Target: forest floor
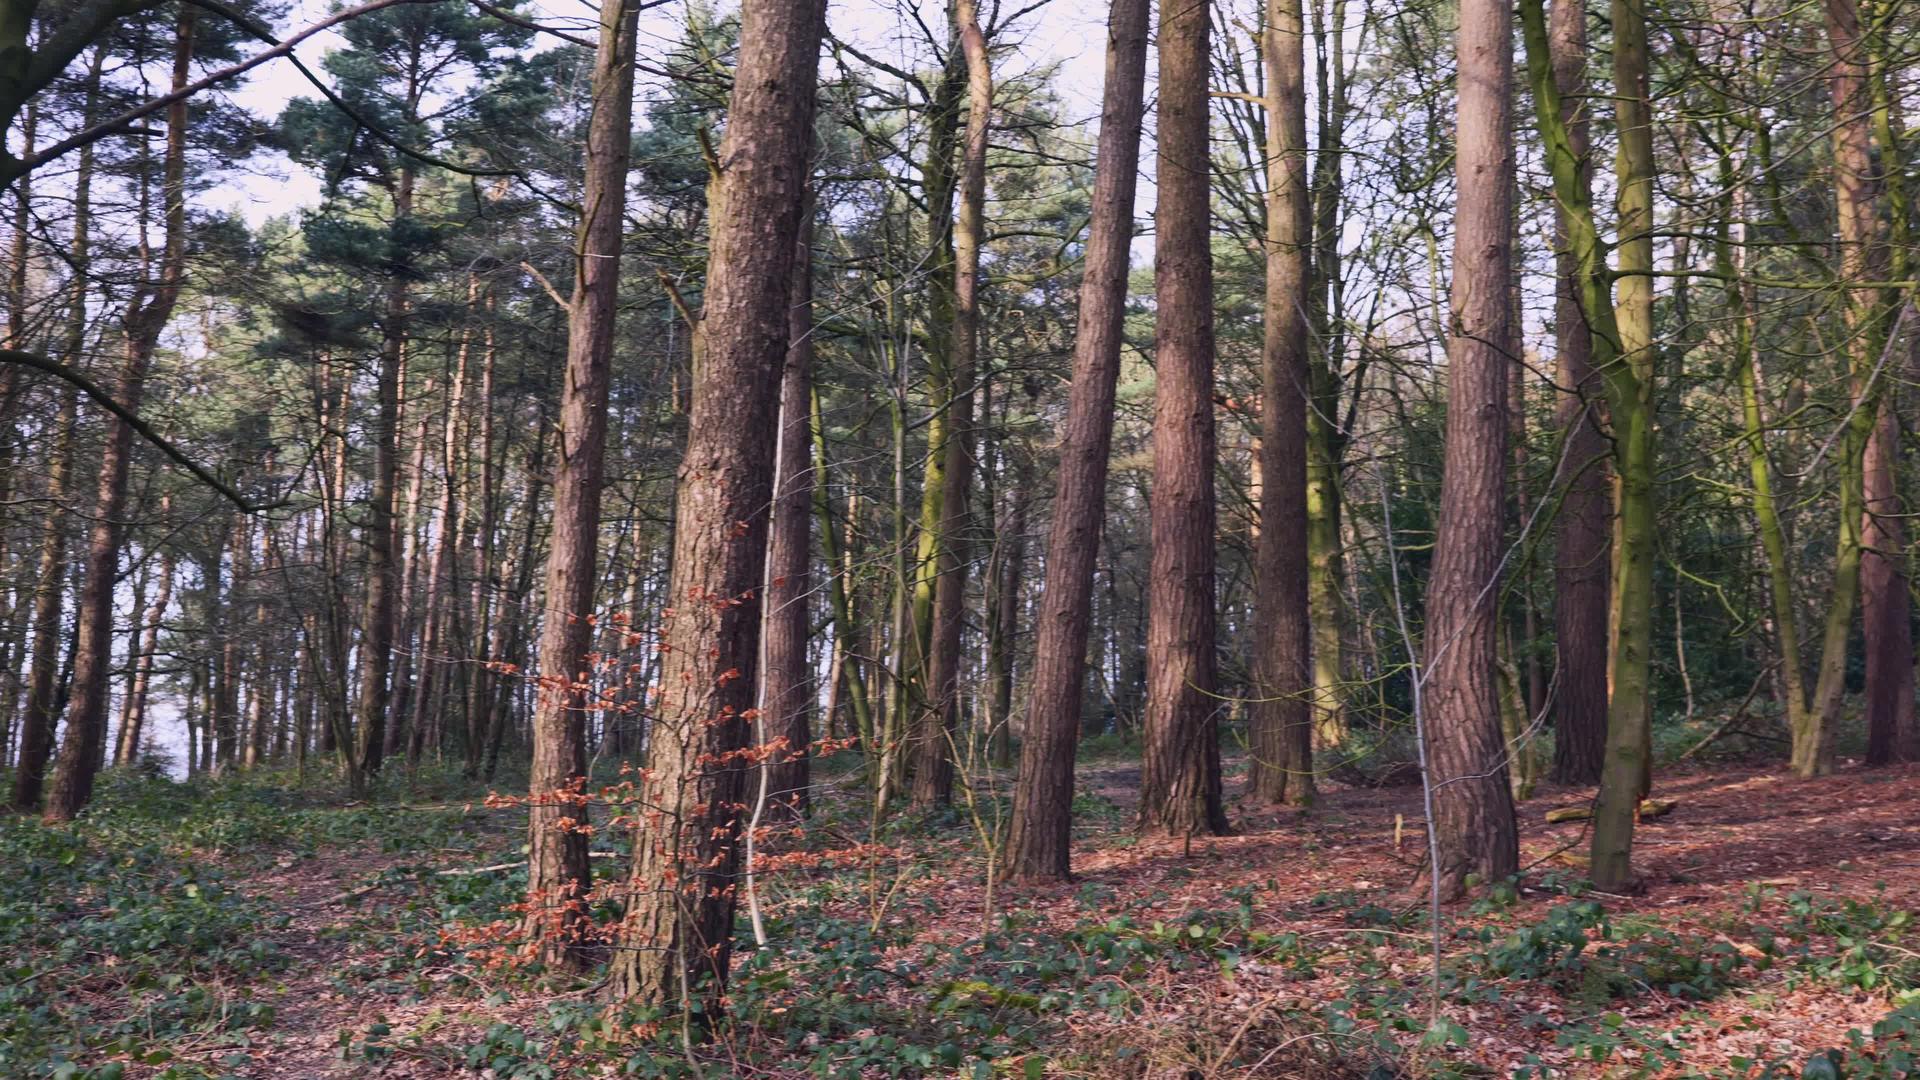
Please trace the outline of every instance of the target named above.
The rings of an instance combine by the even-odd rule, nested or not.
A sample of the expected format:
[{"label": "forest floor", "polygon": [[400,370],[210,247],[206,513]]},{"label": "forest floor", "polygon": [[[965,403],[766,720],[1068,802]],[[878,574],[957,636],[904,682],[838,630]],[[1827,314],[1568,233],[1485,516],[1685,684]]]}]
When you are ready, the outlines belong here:
[{"label": "forest floor", "polygon": [[[1521,807],[1524,877],[1444,911],[1438,1021],[1433,1020],[1433,944],[1422,882],[1419,788],[1329,789],[1311,812],[1235,806],[1235,836],[1146,841],[1131,832],[1138,766],[1098,761],[1081,766],[1073,885],[988,889],[974,823],[962,810],[865,831],[852,785],[833,785],[803,839],[824,861],[765,881],[769,947],[740,961],[722,1022],[698,1045],[656,1014],[600,1004],[592,983],[483,964],[446,933],[506,918],[523,884],[520,813],[487,807],[449,781],[361,804],[263,778],[208,786],[119,778],[79,826],[55,830],[22,820],[0,825],[0,1075],[64,1080],[481,1076],[520,1078],[623,1076],[1297,1077],[1502,1076],[1899,1077],[1920,1067],[1920,938],[1908,913],[1920,909],[1920,768],[1854,769],[1805,783],[1772,768],[1736,764],[1661,773],[1655,794],[1676,808],[1641,824],[1635,851],[1644,890],[1613,896],[1582,888],[1583,823],[1546,824],[1547,809],[1585,804],[1591,791],[1543,789]],[[890,856],[834,854],[871,841]],[[981,790],[983,818],[1005,808]]]}]

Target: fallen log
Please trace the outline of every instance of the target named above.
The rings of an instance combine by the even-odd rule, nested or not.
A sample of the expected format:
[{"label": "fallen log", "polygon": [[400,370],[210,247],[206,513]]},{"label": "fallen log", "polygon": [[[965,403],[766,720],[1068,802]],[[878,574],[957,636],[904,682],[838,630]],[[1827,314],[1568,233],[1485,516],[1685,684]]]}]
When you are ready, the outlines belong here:
[{"label": "fallen log", "polygon": [[[1585,806],[1565,807],[1549,810],[1544,817],[1547,823],[1554,824],[1586,820],[1592,817],[1593,809],[1591,805]],[[1644,820],[1664,816],[1677,806],[1677,800],[1648,799],[1641,802],[1637,810],[1637,819]]]}]

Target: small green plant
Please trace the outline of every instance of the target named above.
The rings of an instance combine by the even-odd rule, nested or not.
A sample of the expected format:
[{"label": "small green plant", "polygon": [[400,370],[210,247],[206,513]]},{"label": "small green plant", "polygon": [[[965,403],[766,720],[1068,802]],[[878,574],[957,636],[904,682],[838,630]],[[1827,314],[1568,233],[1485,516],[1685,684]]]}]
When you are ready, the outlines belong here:
[{"label": "small green plant", "polygon": [[1787,897],[1786,935],[1798,942],[1793,951],[1799,968],[1823,980],[1858,989],[1893,994],[1920,986],[1920,953],[1897,944],[1913,928],[1913,914],[1903,909],[1886,909],[1878,899],[1829,899],[1798,890]]}]

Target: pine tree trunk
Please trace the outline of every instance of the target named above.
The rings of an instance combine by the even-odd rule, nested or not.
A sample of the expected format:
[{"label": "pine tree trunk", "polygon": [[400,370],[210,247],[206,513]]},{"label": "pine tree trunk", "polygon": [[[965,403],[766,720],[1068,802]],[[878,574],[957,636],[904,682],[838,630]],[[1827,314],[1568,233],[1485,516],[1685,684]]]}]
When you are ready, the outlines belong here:
[{"label": "pine tree trunk", "polygon": [[[52,751],[59,710],[54,683],[58,672],[62,606],[65,594],[68,553],[67,514],[49,515],[32,583],[28,631],[32,640],[26,700],[20,723],[19,748],[10,803],[14,809],[28,814],[40,810],[47,765]],[[69,388],[62,398],[54,424],[56,432],[49,462],[46,493],[50,505],[58,506],[70,495],[78,393]],[[79,277],[90,268],[93,150],[89,145],[80,151],[73,195],[73,232],[67,257]],[[27,234],[24,222],[32,194],[24,176],[15,196],[23,219],[17,222],[13,294],[23,302],[16,302],[9,314],[9,342],[19,345],[23,333]],[[88,317],[86,288],[79,288],[71,299],[62,361],[72,366],[78,361],[86,341]],[[105,48],[96,48],[89,65],[82,122],[90,124],[97,110]],[[32,146],[35,111],[29,111],[25,143]],[[0,758],[5,758],[4,740],[0,740]]]},{"label": "pine tree trunk", "polygon": [[1263,51],[1267,75],[1267,127],[1266,268],[1261,409],[1259,527],[1255,553],[1254,686],[1248,792],[1259,800],[1307,807],[1314,800],[1308,579],[1307,430],[1309,375],[1312,222],[1307,169],[1304,28],[1300,0],[1276,0],[1268,5]]},{"label": "pine tree trunk", "polygon": [[1309,623],[1312,635],[1314,736],[1325,750],[1339,750],[1346,741],[1344,638],[1349,615],[1342,599],[1341,464],[1346,438],[1342,431],[1341,366],[1345,359],[1346,320],[1341,252],[1344,190],[1343,169],[1348,157],[1345,136],[1350,103],[1344,30],[1347,24],[1348,0],[1314,1],[1311,14],[1316,46],[1317,152],[1312,187],[1314,248],[1312,256],[1312,314],[1318,346],[1307,353],[1312,407],[1308,412],[1306,495]]},{"label": "pine tree trunk", "polygon": [[[122,518],[131,459],[133,428],[117,418],[108,423],[77,610],[74,650],[73,684],[67,711],[67,724],[45,810],[48,821],[71,821],[90,800],[107,724],[108,686],[112,665],[113,596],[123,532]],[[187,249],[185,164],[188,111],[184,98],[167,108],[162,187],[164,238],[160,261],[130,302],[123,318],[124,347],[116,400],[138,414],[146,378],[159,338],[170,318],[183,281]],[[171,85],[177,92],[190,78],[196,10],[182,7],[176,27]]]},{"label": "pine tree trunk", "polygon": [[[1604,389],[1592,365],[1592,332],[1582,306],[1576,259],[1568,244],[1568,209],[1556,204],[1556,304],[1554,318],[1558,397],[1555,419],[1566,440],[1553,482],[1564,491],[1557,517],[1554,615],[1559,684],[1555,699],[1554,779],[1565,784],[1597,784],[1604,754],[1607,708],[1607,629],[1612,519],[1607,441],[1601,429]],[[1552,75],[1565,109],[1563,120],[1577,161],[1575,183],[1590,193],[1592,177],[1585,70],[1587,65],[1586,6],[1573,0],[1554,0],[1548,28]]]},{"label": "pine tree trunk", "polygon": [[1001,525],[996,529],[997,559],[992,575],[991,631],[988,644],[987,679],[991,695],[987,720],[990,764],[1000,768],[1012,763],[1012,721],[1019,618],[1026,569],[1028,516],[1032,500],[1032,465],[1030,456],[1024,455],[1014,470],[1013,490],[1009,493],[1010,506]]},{"label": "pine tree trunk", "polygon": [[[857,538],[858,490],[849,493],[847,513],[845,549],[839,545],[834,526],[826,432],[818,387],[810,385],[809,403],[813,484],[813,514],[818,527],[823,561],[830,574],[828,597],[831,608],[836,655],[835,692],[844,691],[855,730],[868,754],[877,762],[880,757],[868,684],[857,652],[865,643],[865,627],[853,602],[854,545]],[[878,648],[869,654],[879,656]],[[836,710],[829,708],[830,719]]]},{"label": "pine tree trunk", "polygon": [[[28,687],[10,803],[14,810],[29,814],[41,809],[44,779],[59,716],[56,689],[62,633],[61,616],[66,587],[68,535],[68,515],[57,513],[47,516],[33,592]],[[50,505],[60,505],[65,498],[73,460],[74,431],[77,411],[77,391],[69,390],[62,395],[45,489]]]},{"label": "pine tree trunk", "polygon": [[528,459],[526,495],[522,512],[523,526],[519,551],[509,566],[515,580],[506,601],[498,605],[489,652],[490,663],[499,665],[504,674],[493,679],[493,696],[486,704],[486,748],[481,774],[489,783],[495,774],[506,731],[511,722],[516,688],[527,675],[525,632],[527,621],[522,615],[532,594],[532,578],[541,530],[547,434],[543,424]]},{"label": "pine tree trunk", "polygon": [[[1868,448],[1864,481],[1865,509],[1869,516],[1864,539],[1869,550],[1863,570],[1863,618],[1866,623],[1869,746],[1866,761],[1870,765],[1920,759],[1920,731],[1916,731],[1914,658],[1906,565],[1905,512],[1911,501],[1901,498],[1897,485],[1901,406],[1909,399],[1892,384],[1884,390],[1881,414]],[[1911,208],[1904,176],[1897,168],[1883,168],[1879,178],[1891,221],[1886,242],[1889,279],[1907,278],[1913,269]],[[1868,44],[1875,139],[1883,149],[1900,147],[1903,134],[1895,121],[1894,94],[1902,69],[1885,55],[1889,45],[1883,35]],[[1905,310],[1907,340],[1890,342],[1888,349],[1907,349],[1909,381],[1920,358],[1920,331],[1910,323],[1920,312],[1908,305]],[[1889,291],[1886,303],[1897,313],[1903,301],[1899,291]],[[1888,670],[1892,664],[1904,665],[1904,672]],[[1895,314],[1893,326],[1901,326],[1901,315]]]},{"label": "pine tree trunk", "polygon": [[1499,881],[1518,870],[1517,828],[1510,793],[1496,677],[1498,587],[1507,465],[1508,406],[1506,384],[1511,363],[1502,346],[1510,339],[1511,238],[1513,163],[1509,116],[1512,83],[1511,10],[1499,0],[1463,0],[1458,34],[1459,112],[1456,159],[1458,198],[1448,350],[1446,430],[1441,498],[1427,598],[1423,709],[1427,781],[1432,793],[1437,864],[1431,868],[1443,896],[1458,897],[1476,877],[1481,884]]},{"label": "pine tree trunk", "polygon": [[1157,35],[1160,74],[1155,261],[1155,400],[1146,706],[1139,823],[1143,831],[1179,835],[1228,832],[1221,791],[1215,660],[1215,426],[1213,408],[1214,333],[1210,214],[1209,8],[1200,4],[1163,5]]},{"label": "pine tree trunk", "polygon": [[786,815],[805,816],[809,805],[811,720],[816,694],[807,652],[810,623],[811,512],[815,479],[811,465],[813,331],[810,199],[796,248],[789,304],[788,344],[781,382],[779,447],[775,470],[779,479],[769,537],[763,683],[760,709],[762,746],[784,737],[786,746],[769,759],[767,785],[770,801]]},{"label": "pine tree trunk", "polygon": [[[1802,777],[1830,770],[1832,729],[1839,719],[1851,612],[1850,585],[1858,581],[1866,652],[1866,701],[1870,763],[1884,763],[1912,749],[1897,745],[1902,721],[1910,731],[1914,704],[1913,657],[1906,585],[1899,566],[1905,548],[1893,478],[1899,428],[1887,375],[1875,373],[1893,307],[1881,289],[1854,286],[1845,293],[1849,367],[1861,407],[1847,417],[1840,489],[1841,515],[1828,631],[1810,722],[1794,731],[1794,765]],[[1885,177],[1875,160],[1871,56],[1858,0],[1825,0],[1827,35],[1833,58],[1827,74],[1834,111],[1833,153],[1842,281],[1861,282],[1886,276],[1888,257],[1877,208]]]},{"label": "pine tree trunk", "polygon": [[[216,551],[208,569],[210,637],[215,666],[213,686],[213,710],[210,718],[214,749],[213,770],[215,775],[224,775],[237,764],[238,706],[241,680],[239,650],[232,623],[238,611],[240,590],[248,572],[248,533],[245,518],[234,521],[226,543]],[[221,565],[227,550],[232,550],[232,573],[230,578],[223,576]],[[219,586],[224,579],[227,583],[223,595]]]},{"label": "pine tree trunk", "polygon": [[445,724],[451,666],[443,655],[454,638],[446,631],[455,605],[451,592],[454,554],[461,542],[458,466],[461,451],[458,418],[465,406],[468,367],[479,288],[478,279],[470,273],[467,292],[466,317],[456,355],[453,377],[441,419],[441,500],[436,512],[428,566],[418,664],[420,685],[415,692],[409,722],[408,769],[416,769],[428,744],[438,745],[440,729]]},{"label": "pine tree trunk", "polygon": [[574,287],[569,309],[568,346],[552,510],[553,536],[546,571],[545,607],[539,651],[541,679],[532,729],[533,751],[530,777],[528,931],[548,962],[571,967],[584,961],[587,895],[592,886],[588,844],[586,716],[593,704],[587,656],[591,641],[613,341],[616,324],[630,145],[637,4],[625,2],[603,7],[592,87],[594,102],[588,132],[584,210],[576,241]]},{"label": "pine tree trunk", "polygon": [[[401,372],[406,341],[410,289],[405,275],[394,272],[386,290],[382,346],[378,357],[376,381],[377,413],[370,435],[375,447],[364,534],[366,572],[357,723],[348,776],[351,789],[360,794],[383,764],[388,740],[389,686],[397,627],[396,595],[401,585],[396,557],[396,522],[394,507],[399,465]],[[415,176],[412,164],[402,165],[396,186],[393,223],[396,227],[412,216]]]},{"label": "pine tree trunk", "polygon": [[807,176],[824,6],[823,0],[744,0],[736,71],[713,208],[701,351],[676,495],[674,552],[668,602],[674,610],[663,631],[662,693],[648,749],[642,826],[636,839],[628,905],[608,985],[613,996],[657,1004],[676,999],[676,989],[713,998],[725,989],[731,956],[746,750],[754,687],[780,369],[789,343],[786,310]]},{"label": "pine tree trunk", "polygon": [[[137,761],[141,751],[160,629],[171,601],[175,570],[175,557],[171,548],[162,551],[158,575],[157,591],[151,604],[146,611],[141,629],[132,684],[115,760],[116,765],[130,765]],[[167,502],[162,500],[162,517],[166,514]]]},{"label": "pine tree trunk", "polygon": [[[944,503],[950,489],[949,470],[971,418],[972,398],[955,365],[959,358],[954,203],[958,180],[953,161],[959,135],[965,58],[960,50],[951,50],[928,107],[926,155],[922,165],[927,211],[928,252],[926,335],[924,340],[927,449],[923,468],[908,606],[909,630],[897,647],[902,678],[895,701],[907,743],[895,769],[887,770],[891,789],[895,772],[910,783],[914,804],[922,806],[923,784],[929,793],[951,786],[936,655],[936,607],[957,538],[948,529],[953,520]],[[896,430],[897,442],[904,442],[905,427]]]},{"label": "pine tree trunk", "polygon": [[270,731],[277,717],[276,662],[279,652],[274,643],[274,626],[271,607],[267,601],[267,584],[274,572],[275,556],[274,536],[269,522],[261,521],[259,552],[251,587],[255,595],[253,648],[254,656],[248,723],[242,761],[243,767],[251,769],[266,763],[270,746]]},{"label": "pine tree trunk", "polygon": [[[493,552],[496,539],[498,508],[497,504],[494,423],[494,390],[496,355],[492,325],[487,328],[480,392],[479,520],[474,536],[474,572],[472,600],[471,652],[479,661],[471,666],[465,709],[465,763],[463,774],[470,779],[480,775],[486,744],[488,715],[496,673],[492,664],[497,658],[489,648],[497,570]],[[490,292],[485,303],[490,319],[493,313],[494,299]]]},{"label": "pine tree trunk", "polygon": [[1143,108],[1149,5],[1146,0],[1113,0],[1109,19],[1104,88],[1091,216],[1081,284],[1068,411],[1062,431],[1043,587],[1036,619],[1033,670],[1006,856],[1009,875],[1024,880],[1066,880],[1069,876],[1074,751],[1084,694],[1093,573],[1103,527],[1115,391],[1119,370]]}]

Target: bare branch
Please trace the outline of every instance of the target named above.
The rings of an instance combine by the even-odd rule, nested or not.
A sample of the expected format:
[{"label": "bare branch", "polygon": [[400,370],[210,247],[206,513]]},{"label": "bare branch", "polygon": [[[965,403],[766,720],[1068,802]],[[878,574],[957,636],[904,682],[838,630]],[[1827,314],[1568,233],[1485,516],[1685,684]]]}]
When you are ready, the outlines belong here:
[{"label": "bare branch", "polygon": [[287,504],[284,498],[266,502],[255,502],[228,485],[159,433],[137,415],[114,399],[107,391],[78,371],[38,353],[12,349],[0,349],[0,363],[14,364],[49,374],[70,384],[125,423],[169,458],[246,513],[253,513]]}]

